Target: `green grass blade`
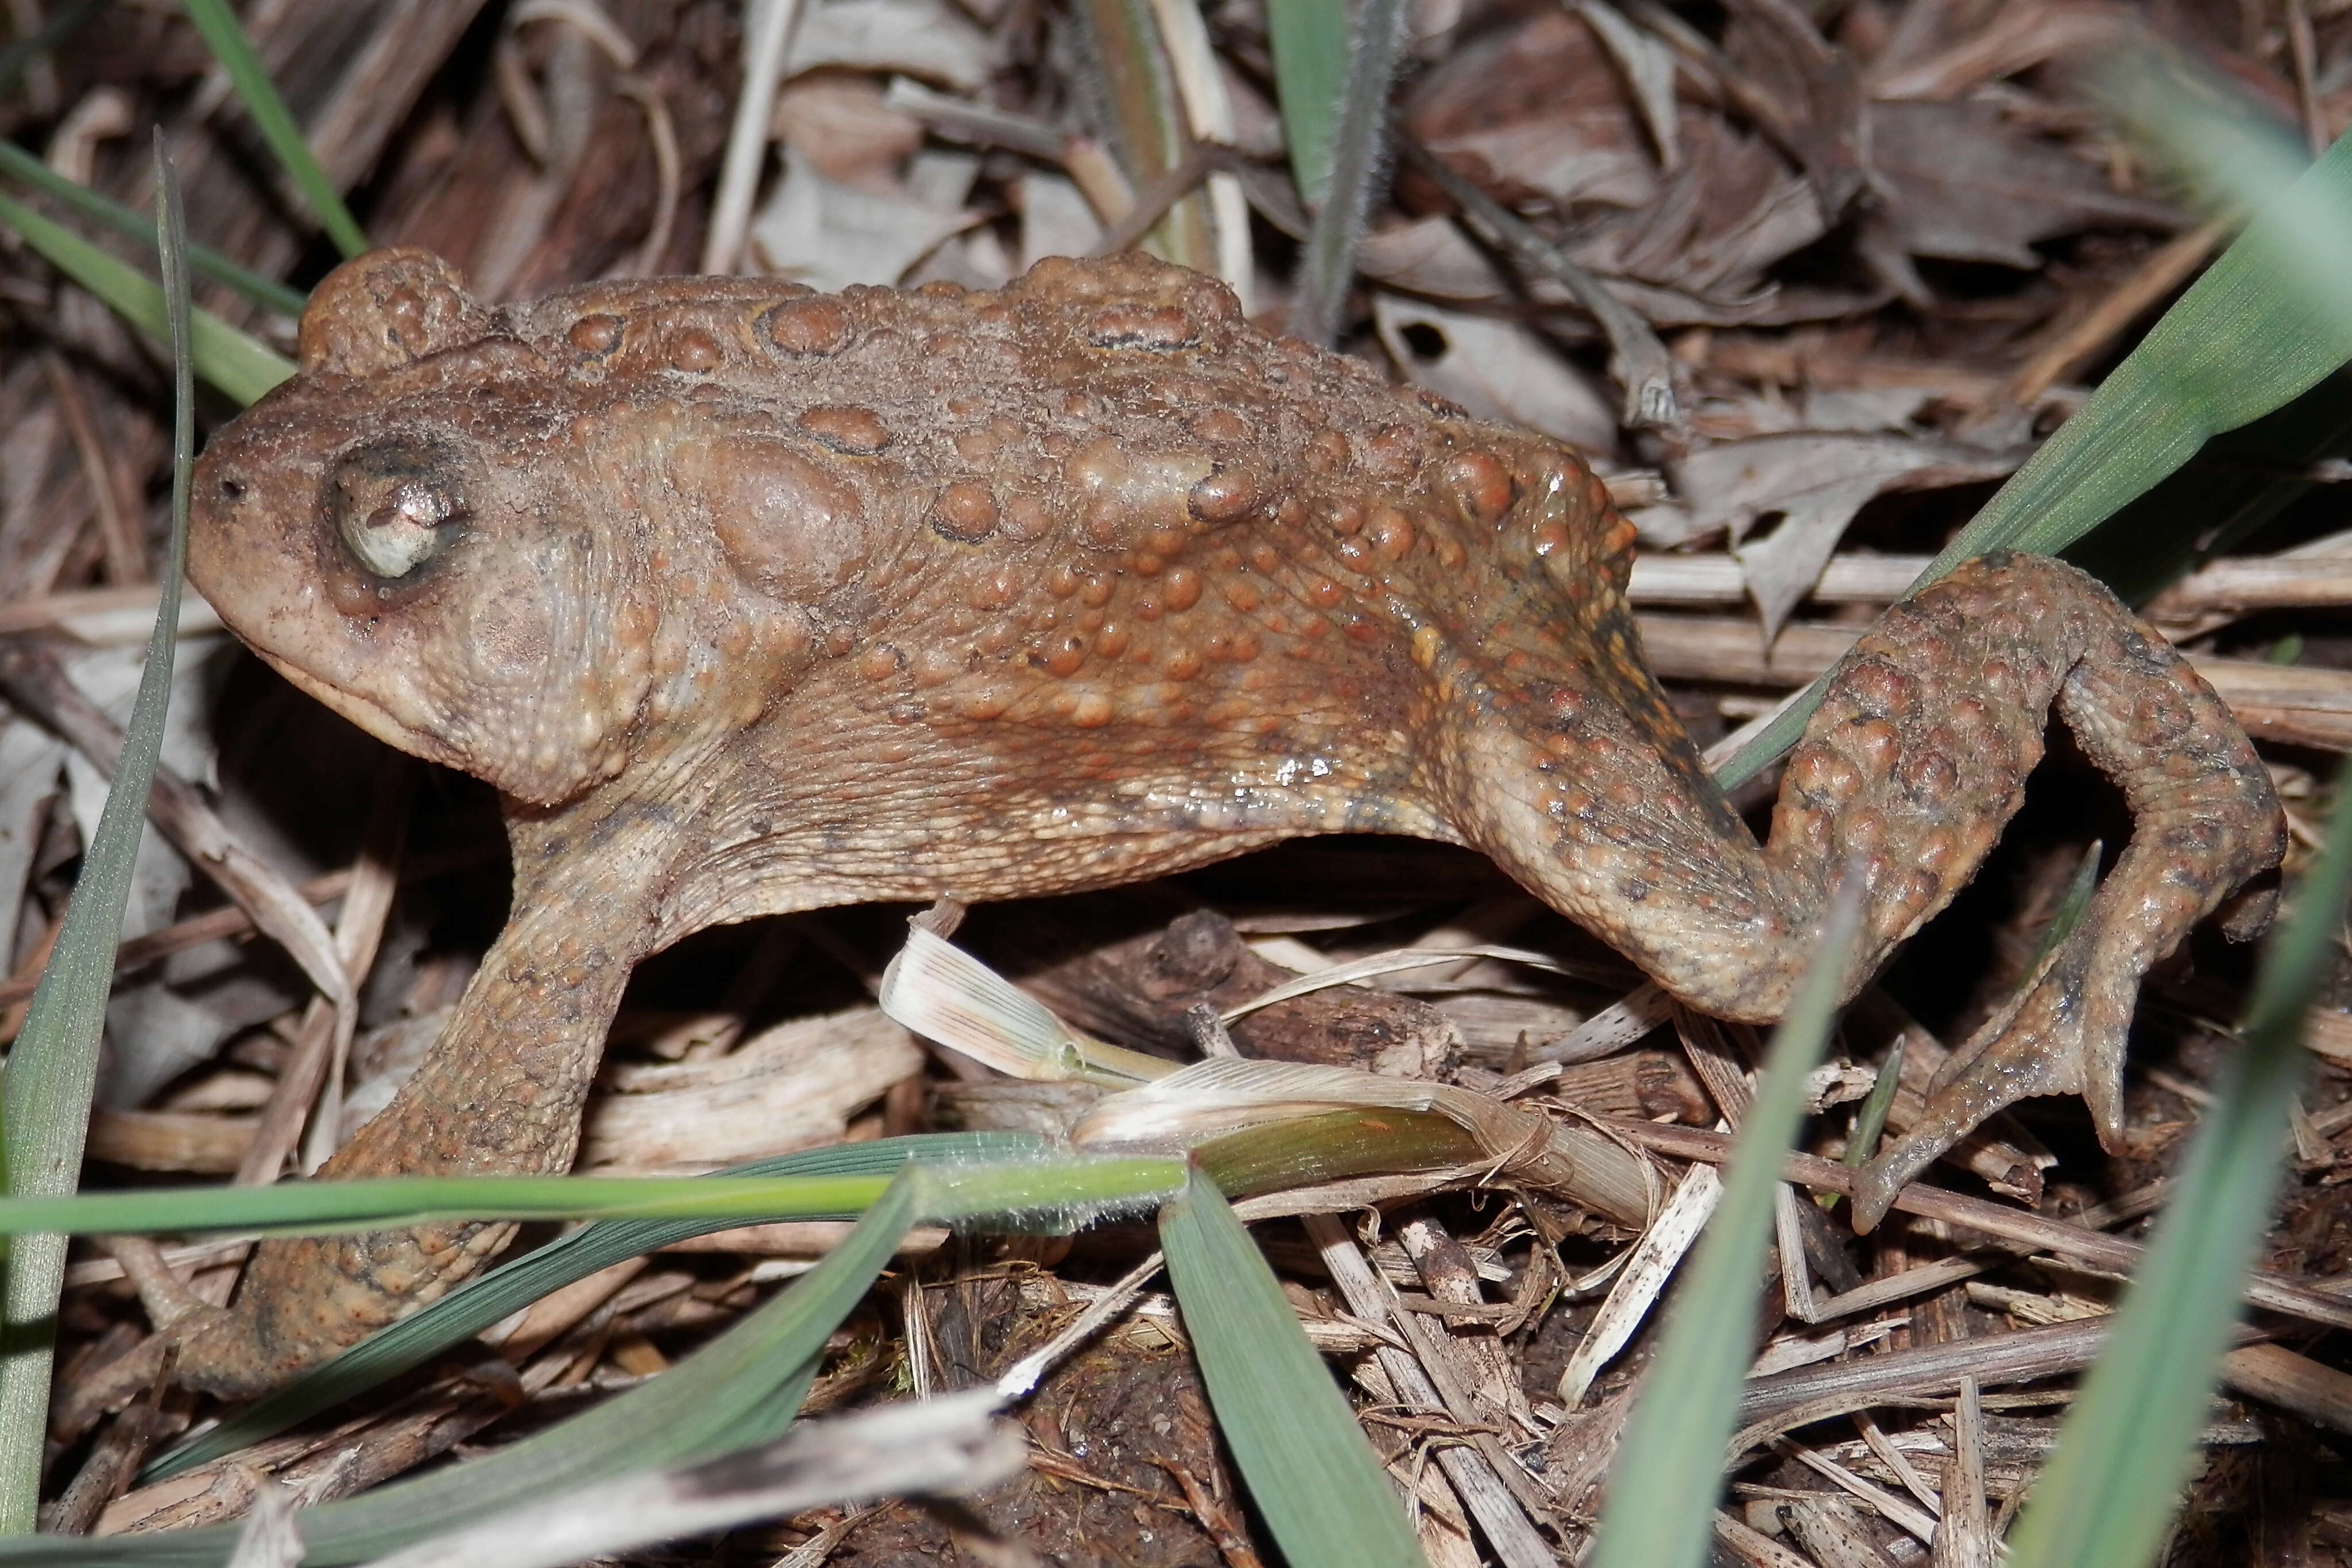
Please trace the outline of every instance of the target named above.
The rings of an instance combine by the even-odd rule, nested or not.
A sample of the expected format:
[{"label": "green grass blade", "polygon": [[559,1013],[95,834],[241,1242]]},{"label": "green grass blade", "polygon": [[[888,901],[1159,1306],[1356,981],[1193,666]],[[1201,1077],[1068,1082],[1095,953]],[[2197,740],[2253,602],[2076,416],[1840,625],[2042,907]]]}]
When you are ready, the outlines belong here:
[{"label": "green grass blade", "polygon": [[[99,1044],[133,862],[143,830],[149,788],[160,758],[174,657],[194,446],[184,223],[179,191],[158,131],[155,153],[157,200],[175,388],[171,532],[162,570],[158,615],[119,761],[54,949],[0,1080],[0,1124],[6,1134],[0,1166],[8,1195],[69,1194],[78,1183],[98,1064]],[[57,1305],[63,1281],[66,1237],[55,1233],[19,1236],[9,1246],[0,1312],[0,1533],[16,1534],[32,1529],[41,1470]]]},{"label": "green grass blade", "polygon": [[[2240,236],[2163,316],[2089,399],[2011,479],[1923,573],[1916,589],[1972,557],[2000,547],[2055,554],[2184,465],[2210,437],[2277,410],[2352,359],[2352,312],[2338,308],[2344,291],[2342,257],[2352,255],[2352,132],[2283,188],[2238,190],[2255,215]],[[1747,779],[1795,743],[1819,698],[1820,683],[1753,739],[1716,775],[1727,789]],[[2248,176],[2250,164],[2210,169],[2207,186]]]},{"label": "green grass blade", "polygon": [[[136,327],[162,338],[168,330],[163,292],[157,284],[80,236],[14,201],[0,196],[0,218],[54,265]],[[242,404],[250,402],[295,372],[294,363],[208,312],[194,311],[190,322],[194,373]]]},{"label": "green grass blade", "polygon": [[1859,920],[1859,898],[1842,894],[1822,934],[1819,953],[1775,1038],[1754,1101],[1741,1127],[1721,1200],[1673,1294],[1656,1360],[1645,1376],[1604,1497],[1591,1568],[1696,1568],[1706,1557],[1727,1444],[1734,1429],[1740,1386],[1752,1355],[1758,1304],[1780,1167],[1803,1120],[1803,1081],[1827,1042]]},{"label": "green grass blade", "polygon": [[1333,151],[1342,103],[1349,47],[1349,15],[1346,0],[1267,0],[1266,15],[1278,104],[1293,176],[1305,204],[1311,212],[1323,204],[1329,190]]},{"label": "green grass blade", "polygon": [[1900,1086],[1906,1047],[1900,1036],[1882,1065],[1871,1089],[1854,1115],[1843,1163],[1857,1168],[1867,1163],[1878,1147],[1888,1114]]},{"label": "green grass blade", "polygon": [[308,1563],[356,1561],[525,1500],[608,1476],[701,1458],[721,1450],[749,1416],[774,1410],[777,1393],[812,1368],[828,1336],[866,1293],[916,1218],[919,1186],[912,1171],[901,1176],[816,1268],[697,1354],[652,1380],[565,1423],[478,1460],[302,1515]]},{"label": "green grass blade", "polygon": [[290,1235],[327,1235],[394,1228],[457,1219],[529,1220],[585,1218],[647,1219],[685,1216],[784,1218],[862,1211],[887,1184],[883,1176],[782,1178],[536,1176],[403,1177],[282,1182],[268,1187],[207,1186],[85,1194],[68,1197],[0,1198],[0,1236],[57,1231],[89,1235],[220,1230]]},{"label": "green grass blade", "polygon": [[1402,1502],[1329,1372],[1307,1339],[1264,1257],[1213,1182],[1196,1175],[1182,1196],[1162,1207],[1159,1228],[1171,1281],[1219,1425],[1252,1497],[1291,1568],[1423,1568],[1424,1562]]},{"label": "green grass blade", "polygon": [[2352,879],[2352,766],[2337,772],[2336,807],[2322,855],[2300,888],[2290,918],[2265,952],[2241,1036],[2213,1103],[2205,1112],[2140,1269],[2116,1315],[2112,1336],[2065,1420],[2057,1450],[2036,1485],[2011,1542],[2011,1568],[2133,1568],[2153,1561],[2191,1465],[2221,1357],[2241,1312],[2240,1285],[2258,1257],[2277,1199],[2291,1102],[2305,1075],[2304,1017],[2329,969]]},{"label": "green grass blade", "polygon": [[[297,1514],[308,1566],[362,1562],[422,1538],[554,1491],[589,1485],[601,1479],[712,1455],[754,1415],[772,1416],[788,1395],[794,1408],[827,1337],[864,1295],[917,1217],[918,1187],[912,1171],[898,1178],[838,1247],[778,1296],[668,1371],[553,1427],[479,1458]],[[0,1563],[216,1565],[226,1562],[237,1536],[235,1525],[100,1541],[49,1538],[0,1542]]]},{"label": "green grass blade", "polygon": [[[47,193],[87,216],[144,246],[153,245],[154,225],[139,213],[57,172],[15,142],[0,139],[0,171]],[[189,266],[195,271],[232,287],[264,307],[287,317],[299,317],[306,298],[300,292],[245,267],[206,246],[191,243],[188,252]]]},{"label": "green grass blade", "polygon": [[[284,1182],[267,1187],[217,1186],[0,1198],[0,1236],[44,1233],[104,1234],[225,1230],[289,1234],[332,1234],[405,1228],[445,1220],[579,1218],[776,1220],[863,1211],[886,1183],[883,1175],[655,1177],[562,1176],[396,1177]],[[977,1213],[1045,1217],[1056,1223],[1077,1224],[1100,1205],[1134,1201],[1181,1182],[1181,1162],[1171,1156],[1063,1156],[978,1165],[959,1171],[956,1189]]]},{"label": "green grass blade", "polygon": [[[526,1500],[616,1476],[711,1456],[772,1437],[789,1423],[827,1337],[862,1299],[912,1224],[921,1218],[958,1224],[1013,1208],[1085,1219],[1103,1211],[1161,1200],[1182,1189],[1184,1165],[1173,1159],[1093,1160],[1064,1157],[1015,1164],[902,1167],[841,1244],[782,1293],[672,1369],[575,1417],[490,1455],[297,1515],[310,1565],[357,1563]],[[0,1564],[217,1565],[225,1562],[236,1538],[235,1526],[99,1540],[39,1537],[0,1542]],[[716,1178],[686,1178],[672,1186],[700,1186]]]},{"label": "green grass blade", "polygon": [[184,0],[186,11],[281,167],[299,189],[331,240],[346,258],[369,250],[370,243],[313,155],[301,131],[225,0]]},{"label": "green grass blade", "polygon": [[1330,168],[1324,203],[1317,209],[1298,267],[1289,328],[1291,334],[1325,347],[1334,344],[1365,229],[1383,186],[1389,147],[1390,95],[1402,50],[1404,29],[1404,0],[1362,0],[1355,16],[1344,91],[1330,152]]},{"label": "green grass blade", "polygon": [[[553,1291],[611,1264],[740,1222],[730,1217],[595,1220],[463,1285],[153,1460],[139,1477],[145,1485],[265,1439],[409,1370]],[[1037,1157],[1045,1148],[1036,1134],[1013,1133],[919,1134],[802,1151],[714,1174],[744,1176],[889,1176],[909,1162],[964,1162]],[[847,1210],[803,1218],[856,1218]]]}]

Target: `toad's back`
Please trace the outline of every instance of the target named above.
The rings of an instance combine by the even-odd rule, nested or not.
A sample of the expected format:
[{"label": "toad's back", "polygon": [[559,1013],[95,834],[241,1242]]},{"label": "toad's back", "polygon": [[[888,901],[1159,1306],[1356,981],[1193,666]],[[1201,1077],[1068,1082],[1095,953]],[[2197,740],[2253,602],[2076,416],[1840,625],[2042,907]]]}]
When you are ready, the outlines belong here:
[{"label": "toad's back", "polygon": [[[711,831],[754,869],[693,922],[774,908],[780,873],[811,904],[951,889],[1003,895],[1132,877],[1299,831],[1381,830],[1456,837],[1442,794],[1472,706],[1533,703],[1628,783],[1629,756],[1680,774],[1675,797],[1714,831],[1736,834],[1640,662],[1621,595],[1633,536],[1571,452],[1387,385],[1360,362],[1255,332],[1217,283],[1141,257],[1044,264],[1002,291],[851,289],[836,298],[746,278],[601,283],[494,312],[474,306],[429,256],[387,252],[305,318],[310,375],[247,414],[206,459],[236,480],[253,571],[228,580],[284,593],[260,562],[289,547],[268,518],[300,514],[323,466],[338,540],[312,546],[334,614],[262,617],[261,651],[387,739],[479,772],[518,797],[555,804],[616,776],[693,762],[695,793],[723,775]],[[379,570],[370,548],[421,486],[436,531]]]},{"label": "toad's back", "polygon": [[[670,434],[666,493],[691,517],[648,507],[664,537],[714,536],[744,601],[776,596],[814,607],[813,639],[835,655],[789,672],[790,696],[756,728],[794,798],[757,792],[764,860],[793,865],[812,901],[979,886],[1003,895],[1135,876],[1302,831],[1391,831],[1454,836],[1432,799],[1467,701],[1538,702],[1608,753],[1610,738],[1682,770],[1696,800],[1714,799],[1640,662],[1621,595],[1633,537],[1574,455],[1538,436],[1490,427],[1385,384],[1360,362],[1256,334],[1214,282],[1137,256],[1044,267],[998,294],[866,289],[782,299],[751,283],[683,292],[658,285],[575,291],[509,318],[549,357],[615,396],[614,419]],[[812,517],[856,542],[854,569],[805,559]],[[1510,695],[1472,672],[1508,662]]]}]

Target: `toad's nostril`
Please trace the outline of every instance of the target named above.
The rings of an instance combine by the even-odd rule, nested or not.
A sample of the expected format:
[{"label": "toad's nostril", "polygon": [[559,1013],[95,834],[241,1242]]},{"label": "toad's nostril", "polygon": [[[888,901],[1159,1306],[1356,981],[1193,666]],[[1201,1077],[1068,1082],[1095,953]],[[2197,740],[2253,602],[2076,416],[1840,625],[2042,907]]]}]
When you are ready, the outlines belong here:
[{"label": "toad's nostril", "polygon": [[220,492],[226,497],[232,500],[239,499],[244,496],[247,487],[244,482],[233,477],[222,477],[219,482]]}]

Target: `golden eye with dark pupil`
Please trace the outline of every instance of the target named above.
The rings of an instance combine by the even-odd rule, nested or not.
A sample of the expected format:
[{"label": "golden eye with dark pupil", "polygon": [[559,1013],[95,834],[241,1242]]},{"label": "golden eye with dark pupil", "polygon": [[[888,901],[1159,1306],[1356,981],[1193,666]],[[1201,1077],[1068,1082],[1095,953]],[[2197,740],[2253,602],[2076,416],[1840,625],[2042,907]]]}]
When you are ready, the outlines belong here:
[{"label": "golden eye with dark pupil", "polygon": [[341,530],[345,542],[366,570],[384,579],[400,580],[440,551],[456,534],[455,524],[466,515],[462,501],[439,486],[420,478],[382,476],[376,481],[384,486],[373,497],[354,492],[374,487],[345,481]]}]

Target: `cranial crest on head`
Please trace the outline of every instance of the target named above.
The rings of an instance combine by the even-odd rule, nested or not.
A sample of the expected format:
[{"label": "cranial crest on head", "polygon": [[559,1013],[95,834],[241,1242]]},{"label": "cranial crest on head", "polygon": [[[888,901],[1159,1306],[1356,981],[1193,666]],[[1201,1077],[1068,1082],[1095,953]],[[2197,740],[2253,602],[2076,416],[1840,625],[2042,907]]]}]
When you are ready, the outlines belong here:
[{"label": "cranial crest on head", "polygon": [[363,376],[394,369],[481,337],[488,326],[488,312],[468,294],[462,272],[422,247],[379,249],[351,260],[331,272],[312,293],[301,318],[299,342],[299,363],[303,372]]}]

